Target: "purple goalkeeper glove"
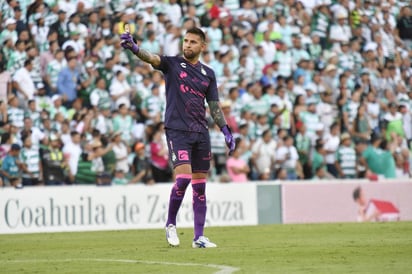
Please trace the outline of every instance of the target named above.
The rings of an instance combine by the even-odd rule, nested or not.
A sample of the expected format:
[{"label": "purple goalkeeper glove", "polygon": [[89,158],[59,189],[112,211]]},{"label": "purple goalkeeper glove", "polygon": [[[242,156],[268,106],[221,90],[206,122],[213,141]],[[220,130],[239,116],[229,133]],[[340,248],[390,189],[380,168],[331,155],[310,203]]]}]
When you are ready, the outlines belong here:
[{"label": "purple goalkeeper glove", "polygon": [[225,141],[227,146],[229,149],[229,155],[233,155],[232,154],[235,149],[235,139],[232,134],[230,127],[227,125],[226,125],[222,127],[221,130],[225,137]]},{"label": "purple goalkeeper glove", "polygon": [[139,51],[139,47],[133,39],[132,35],[129,33],[124,33],[120,36],[121,40],[121,46],[125,49],[131,50],[134,54],[137,54]]}]

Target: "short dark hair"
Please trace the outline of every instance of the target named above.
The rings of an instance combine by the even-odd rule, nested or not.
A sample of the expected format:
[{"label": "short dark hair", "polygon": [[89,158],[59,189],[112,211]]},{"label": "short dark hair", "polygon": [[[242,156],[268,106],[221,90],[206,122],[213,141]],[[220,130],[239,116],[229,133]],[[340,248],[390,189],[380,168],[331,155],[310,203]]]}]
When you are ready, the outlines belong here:
[{"label": "short dark hair", "polygon": [[73,137],[80,134],[78,131],[71,131],[70,134],[71,137]]},{"label": "short dark hair", "polygon": [[27,140],[25,139],[31,138],[31,132],[23,131],[22,131],[21,136],[21,140],[23,143]]},{"label": "short dark hair", "polygon": [[233,87],[229,89],[229,94],[231,94],[239,90],[238,89],[237,87]]},{"label": "short dark hair", "polygon": [[206,41],[206,37],[204,32],[199,28],[195,27],[194,27],[190,29],[188,29],[186,33],[190,33],[196,35],[200,37],[202,42],[204,43]]},{"label": "short dark hair", "polygon": [[322,164],[315,169],[315,173],[317,173],[321,170],[324,169],[325,165],[323,164]]},{"label": "short dark hair", "polygon": [[25,67],[32,64],[32,59],[27,59],[26,61],[25,59],[24,66]]},{"label": "short dark hair", "polygon": [[15,43],[16,48],[19,44],[23,44],[26,43],[22,40],[18,39]]},{"label": "short dark hair", "polygon": [[271,129],[267,129],[263,131],[261,136],[263,137],[270,133],[271,133]]},{"label": "short dark hair", "polygon": [[361,190],[361,187],[358,187],[354,189],[353,194],[353,198],[355,201],[359,199]]},{"label": "short dark hair", "polygon": [[2,134],[1,133],[0,144],[4,144],[9,140],[11,136],[9,132],[6,132]]},{"label": "short dark hair", "polygon": [[98,129],[94,128],[92,131],[92,135],[93,137],[97,137],[100,136],[100,131]]},{"label": "short dark hair", "polygon": [[243,138],[237,137],[235,140],[235,150],[241,147],[238,145],[241,143],[242,139]]},{"label": "short dark hair", "polygon": [[333,122],[331,126],[330,125],[330,130],[331,130],[336,127],[340,125],[339,124],[338,122]]},{"label": "short dark hair", "polygon": [[96,79],[95,83],[97,84],[98,83],[101,81],[105,81],[104,82],[106,81],[105,78],[101,77],[103,76],[98,76]]}]

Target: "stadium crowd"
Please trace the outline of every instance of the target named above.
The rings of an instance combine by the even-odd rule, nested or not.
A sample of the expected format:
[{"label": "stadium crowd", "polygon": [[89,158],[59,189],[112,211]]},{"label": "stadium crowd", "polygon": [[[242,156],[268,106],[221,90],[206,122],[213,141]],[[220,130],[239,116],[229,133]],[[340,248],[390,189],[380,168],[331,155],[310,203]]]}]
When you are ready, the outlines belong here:
[{"label": "stadium crowd", "polygon": [[1,139],[0,152],[2,185],[29,185],[158,183],[171,181],[173,176],[169,161],[162,120],[165,107],[165,87],[162,74],[120,48],[119,37],[127,23],[140,46],[156,54],[179,55],[182,35],[193,26],[201,27],[207,34],[208,46],[201,61],[213,68],[217,77],[223,112],[229,125],[237,137],[237,147],[232,157],[227,155],[224,137],[210,119],[213,166],[210,174],[213,181],[240,182],[259,180],[331,179],[336,178],[410,178],[412,158],[412,15],[409,1],[349,0],[215,0],[159,1],[113,0],[8,0],[1,2],[0,53],[0,113]]}]

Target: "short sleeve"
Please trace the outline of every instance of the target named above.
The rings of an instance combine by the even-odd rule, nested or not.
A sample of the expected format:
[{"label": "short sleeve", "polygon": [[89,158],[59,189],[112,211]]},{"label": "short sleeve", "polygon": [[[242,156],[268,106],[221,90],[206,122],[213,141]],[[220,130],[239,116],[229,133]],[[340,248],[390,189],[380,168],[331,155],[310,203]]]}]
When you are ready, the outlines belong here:
[{"label": "short sleeve", "polygon": [[40,130],[37,129],[36,132],[37,132],[37,136],[39,140],[43,140],[45,137],[46,136],[45,133]]},{"label": "short sleeve", "polygon": [[16,72],[13,77],[13,81],[18,82],[20,82],[22,77],[21,72],[21,70],[20,70],[16,71]]},{"label": "short sleeve", "polygon": [[2,163],[2,169],[8,172],[9,166],[9,162],[7,158],[5,158]]},{"label": "short sleeve", "polygon": [[160,65],[158,66],[153,66],[154,69],[162,71],[163,73],[167,73],[168,70],[171,63],[171,58],[173,58],[174,57],[166,56],[160,56]]},{"label": "short sleeve", "polygon": [[98,104],[99,99],[99,95],[95,92],[92,92],[90,95],[90,102],[92,106],[97,106]]},{"label": "short sleeve", "polygon": [[215,75],[216,74],[212,71],[214,70],[210,70],[211,75],[210,77],[210,81],[208,89],[206,96],[206,100],[209,101],[217,101],[219,100],[219,96],[217,87],[217,83]]},{"label": "short sleeve", "polygon": [[226,164],[226,166],[228,170],[232,168],[234,165],[233,158],[230,157],[227,161]]},{"label": "short sleeve", "polygon": [[368,147],[367,149],[363,151],[362,156],[363,158],[368,159],[370,153],[370,149]]}]

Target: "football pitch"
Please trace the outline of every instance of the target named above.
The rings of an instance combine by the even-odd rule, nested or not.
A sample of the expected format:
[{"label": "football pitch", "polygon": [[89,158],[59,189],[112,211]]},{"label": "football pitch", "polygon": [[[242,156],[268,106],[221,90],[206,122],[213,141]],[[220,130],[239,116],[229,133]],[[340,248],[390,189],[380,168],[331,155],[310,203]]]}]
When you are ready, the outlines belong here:
[{"label": "football pitch", "polygon": [[173,248],[167,246],[163,230],[139,230],[96,232],[36,234],[0,235],[0,273],[166,273],[218,273],[222,274],[239,273],[412,273],[412,222],[399,222],[397,223],[367,223],[284,225],[270,225],[235,227],[214,227],[206,228],[206,235],[219,246],[214,249],[195,249],[191,247],[192,229],[178,229],[181,247]]}]

